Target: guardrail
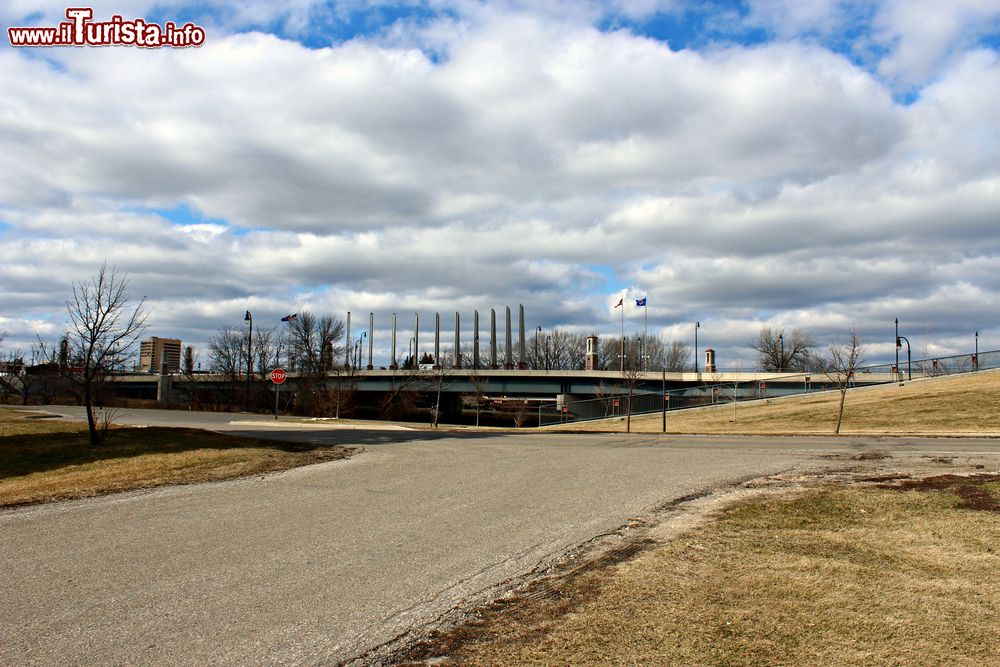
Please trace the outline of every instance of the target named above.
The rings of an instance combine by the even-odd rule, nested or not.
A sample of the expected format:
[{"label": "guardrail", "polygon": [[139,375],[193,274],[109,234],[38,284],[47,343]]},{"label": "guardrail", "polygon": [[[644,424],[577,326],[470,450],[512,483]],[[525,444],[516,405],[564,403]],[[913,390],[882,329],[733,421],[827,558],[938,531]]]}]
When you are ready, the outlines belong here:
[{"label": "guardrail", "polygon": [[[562,423],[680,410],[719,404],[805,394],[835,388],[836,384],[826,371],[813,371],[795,374],[777,373],[770,377],[741,381],[730,379],[715,381],[692,387],[672,389],[660,392],[636,391],[629,395],[627,388],[620,385],[616,390],[610,390],[608,395],[590,399],[544,404],[538,407],[538,426]],[[972,355],[957,355],[916,360],[895,370],[892,364],[880,364],[856,369],[851,382],[851,386],[869,386],[906,380],[941,376],[1000,368],[1000,349]]]}]

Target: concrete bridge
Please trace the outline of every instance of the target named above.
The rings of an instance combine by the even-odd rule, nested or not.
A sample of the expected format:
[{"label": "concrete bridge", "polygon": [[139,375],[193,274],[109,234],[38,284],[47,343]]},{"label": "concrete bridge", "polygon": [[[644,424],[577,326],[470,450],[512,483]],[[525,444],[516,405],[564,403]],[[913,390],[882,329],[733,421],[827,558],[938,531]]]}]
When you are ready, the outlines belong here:
[{"label": "concrete bridge", "polygon": [[[462,396],[477,398],[494,406],[517,405],[543,419],[543,410],[579,418],[618,414],[627,409],[635,413],[662,410],[664,401],[671,410],[737,399],[772,398],[833,388],[834,383],[823,373],[699,372],[637,372],[624,374],[620,371],[427,368],[418,370],[396,369],[342,369],[328,373],[322,381],[324,388],[331,391],[350,391],[361,404],[374,405],[384,396],[397,392],[411,392],[422,397],[425,405],[432,399],[445,415],[453,417],[462,414]],[[242,391],[246,377],[237,379],[209,373],[197,373],[190,376],[139,374],[115,376],[111,385],[116,394],[125,397],[184,402],[192,388],[223,391]],[[895,379],[891,373],[858,373],[856,385],[888,383]],[[295,392],[304,381],[298,373],[288,373],[280,392]],[[272,390],[276,387],[269,380],[254,375],[255,386]],[[630,394],[632,398],[626,406],[621,400]],[[312,378],[309,382],[314,389],[316,380]]]}]

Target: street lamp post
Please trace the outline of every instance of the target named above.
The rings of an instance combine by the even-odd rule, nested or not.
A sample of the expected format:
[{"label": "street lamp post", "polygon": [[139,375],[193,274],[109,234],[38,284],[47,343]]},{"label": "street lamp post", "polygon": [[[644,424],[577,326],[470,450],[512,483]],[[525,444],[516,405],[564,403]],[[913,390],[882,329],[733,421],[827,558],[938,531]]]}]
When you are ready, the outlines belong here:
[{"label": "street lamp post", "polygon": [[700,327],[700,321],[696,321],[695,329],[694,364],[694,369],[697,374],[698,371],[698,331]]},{"label": "street lamp post", "polygon": [[978,347],[978,337],[979,335],[977,330],[975,333],[975,359],[974,370],[977,371],[979,370]]},{"label": "street lamp post", "polygon": [[898,328],[898,318],[895,318],[894,322],[895,326],[896,353],[895,358],[895,363],[894,372],[899,374],[899,348],[900,346]]},{"label": "street lamp post", "polygon": [[534,363],[537,370],[539,358],[538,339],[540,334],[542,330],[542,326],[538,325],[535,330],[534,351]]},{"label": "street lamp post", "polygon": [[362,332],[362,334],[357,340],[354,347],[354,352],[352,360],[356,369],[362,367],[363,357],[363,344],[364,340],[367,336],[367,332]]},{"label": "street lamp post", "polygon": [[896,340],[897,354],[898,359],[898,350],[901,346],[901,340],[906,341],[907,349],[908,377],[908,380],[912,380],[911,359],[911,355],[910,344],[908,340],[905,336],[898,336]]},{"label": "street lamp post", "polygon": [[549,351],[550,347],[551,335],[546,335],[545,350],[545,370],[550,370],[550,362]]},{"label": "street lamp post", "polygon": [[778,372],[783,372],[784,358],[783,331],[779,336],[780,352]]},{"label": "street lamp post", "polygon": [[252,325],[253,321],[251,312],[248,309],[245,314],[245,321],[249,323],[249,329],[247,345],[247,362],[246,385],[245,412],[250,412],[250,386],[251,378],[252,356],[251,347],[252,349]]}]

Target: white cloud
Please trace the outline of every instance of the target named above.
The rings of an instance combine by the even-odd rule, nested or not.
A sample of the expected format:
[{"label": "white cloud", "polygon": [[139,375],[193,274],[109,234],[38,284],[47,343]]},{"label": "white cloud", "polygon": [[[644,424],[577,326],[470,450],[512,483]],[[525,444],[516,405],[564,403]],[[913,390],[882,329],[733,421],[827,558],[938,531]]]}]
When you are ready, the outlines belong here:
[{"label": "white cloud", "polygon": [[[0,213],[7,261],[0,270],[10,331],[24,332],[40,320],[58,328],[69,285],[90,275],[105,258],[130,274],[135,292],[151,297],[156,325],[196,342],[252,307],[264,323],[301,308],[375,313],[385,323],[393,312],[473,311],[525,303],[532,320],[584,330],[615,330],[610,294],[650,295],[650,325],[679,333],[698,319],[735,353],[762,322],[788,321],[833,337],[848,324],[900,319],[936,322],[943,340],[969,326],[1000,331],[1000,321],[973,304],[996,304],[1000,290],[995,212],[1000,204],[1000,131],[994,110],[1000,102],[1000,70],[995,52],[979,50],[951,59],[911,106],[900,106],[874,74],[819,46],[793,43],[674,52],[660,42],[556,18],[558,2],[548,18],[485,10],[448,45],[448,58],[436,63],[419,49],[363,39],[321,50],[260,33],[220,36],[198,50],[78,49],[50,54],[61,67],[9,50],[0,52],[5,94],[0,101]],[[799,23],[822,22],[830,2],[803,8]],[[205,219],[170,222],[168,211],[184,204]],[[594,265],[610,267],[622,282],[604,284]]]},{"label": "white cloud", "polygon": [[905,85],[919,84],[936,77],[940,73],[942,66],[962,51],[972,46],[983,36],[1000,30],[1000,3],[995,0],[950,0],[946,2],[931,0],[885,0],[874,22],[880,41],[890,46],[890,53],[879,63],[879,71],[884,75]]}]

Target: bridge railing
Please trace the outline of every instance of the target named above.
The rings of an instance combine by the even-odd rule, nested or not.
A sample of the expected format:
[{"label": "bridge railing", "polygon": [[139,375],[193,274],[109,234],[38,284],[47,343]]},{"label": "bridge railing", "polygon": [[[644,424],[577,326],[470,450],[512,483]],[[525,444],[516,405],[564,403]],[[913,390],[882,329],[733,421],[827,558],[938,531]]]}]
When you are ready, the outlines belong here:
[{"label": "bridge railing", "polygon": [[[643,388],[629,395],[627,388],[597,398],[544,404],[538,408],[538,426],[653,413],[687,409],[712,405],[797,395],[836,388],[835,378],[823,370],[795,374],[781,373],[769,378],[746,380],[721,379],[696,386],[672,389],[658,392]],[[893,372],[893,364],[878,364],[857,369],[851,379],[850,386],[866,386],[1000,368],[1000,349],[972,355],[968,354],[915,360],[908,364],[901,360],[900,368]]]}]

